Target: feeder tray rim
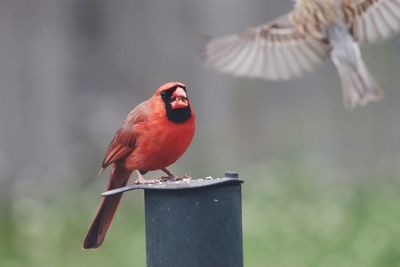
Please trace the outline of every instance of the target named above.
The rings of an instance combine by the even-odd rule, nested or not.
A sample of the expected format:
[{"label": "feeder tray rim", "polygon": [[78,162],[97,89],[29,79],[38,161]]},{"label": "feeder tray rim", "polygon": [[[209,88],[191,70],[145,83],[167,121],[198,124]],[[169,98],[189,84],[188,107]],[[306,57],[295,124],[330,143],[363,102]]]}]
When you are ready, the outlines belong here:
[{"label": "feeder tray rim", "polygon": [[225,184],[229,184],[236,185],[244,183],[243,179],[233,178],[226,178],[228,177],[220,178],[216,178],[206,177],[208,178],[195,179],[191,179],[176,181],[170,181],[151,184],[134,184],[107,191],[101,194],[102,197],[123,193],[129,191],[141,189],[146,190],[179,190],[196,189],[213,186]]}]

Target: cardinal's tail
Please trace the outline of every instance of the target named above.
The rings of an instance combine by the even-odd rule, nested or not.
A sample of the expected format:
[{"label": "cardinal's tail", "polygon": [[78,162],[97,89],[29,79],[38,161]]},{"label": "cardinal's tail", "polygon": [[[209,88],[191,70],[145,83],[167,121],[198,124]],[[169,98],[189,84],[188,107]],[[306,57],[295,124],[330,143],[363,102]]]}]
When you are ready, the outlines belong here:
[{"label": "cardinal's tail", "polygon": [[[103,197],[98,208],[95,216],[92,222],[84,240],[82,246],[85,249],[92,249],[97,248],[101,245],[110,226],[120,201],[122,194],[119,194],[110,196]],[[114,166],[110,176],[110,181],[108,185],[107,190],[109,190],[125,186],[130,176],[131,172],[118,165],[114,164]]]}]

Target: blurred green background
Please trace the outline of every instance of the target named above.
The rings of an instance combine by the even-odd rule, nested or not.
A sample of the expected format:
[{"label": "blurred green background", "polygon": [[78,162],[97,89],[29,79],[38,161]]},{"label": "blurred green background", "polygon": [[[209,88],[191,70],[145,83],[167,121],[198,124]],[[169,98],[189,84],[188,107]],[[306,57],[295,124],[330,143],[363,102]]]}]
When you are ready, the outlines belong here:
[{"label": "blurred green background", "polygon": [[[240,31],[276,18],[290,9],[291,1],[232,0],[204,1],[170,0],[156,1],[56,0],[2,0],[0,7],[0,266],[145,266],[143,202],[142,192],[126,193],[112,228],[102,248],[95,251],[82,251],[80,245],[106,184],[108,172],[96,178],[105,149],[127,113],[136,105],[150,96],[157,87],[167,81],[178,80],[185,82],[197,114],[197,130],[194,142],[185,155],[170,169],[178,174],[190,173],[193,177],[220,176],[227,170],[237,170],[246,181],[243,190],[243,214],[245,267],[271,266],[295,267],[308,266],[391,267],[400,266],[400,104],[399,76],[400,58],[400,37],[377,46],[362,48],[365,61],[386,92],[384,100],[350,112],[345,110],[342,103],[340,85],[334,66],[329,61],[315,72],[300,79],[280,83],[229,77],[203,67],[198,52],[200,35],[204,33],[218,36]],[[149,178],[160,174],[151,173]]]}]

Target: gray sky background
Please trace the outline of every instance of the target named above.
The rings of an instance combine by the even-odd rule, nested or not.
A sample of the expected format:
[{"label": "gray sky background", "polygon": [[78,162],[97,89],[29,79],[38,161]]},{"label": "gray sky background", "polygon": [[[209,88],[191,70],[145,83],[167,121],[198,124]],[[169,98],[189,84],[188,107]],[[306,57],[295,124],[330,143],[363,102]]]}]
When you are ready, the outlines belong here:
[{"label": "gray sky background", "polygon": [[2,0],[0,7],[0,189],[13,195],[52,195],[51,189],[71,190],[80,186],[95,183],[96,175],[106,148],[125,116],[133,107],[153,94],[155,88],[167,81],[180,80],[187,84],[191,100],[197,112],[198,128],[194,143],[185,155],[172,169],[178,173],[190,173],[195,177],[221,175],[226,169],[247,172],[255,164],[268,164],[276,161],[301,160],[323,170],[343,173],[343,177],[358,179],[368,176],[398,176],[400,172],[400,92],[399,88],[400,46],[399,36],[379,46],[362,48],[365,61],[386,92],[384,101],[348,112],[343,108],[340,84],[332,63],[328,62],[315,72],[302,78],[286,82],[273,82],[230,77],[203,67],[199,58],[200,34],[219,36],[241,31],[276,18],[290,10],[291,1],[231,0],[206,0],[198,1],[176,0],[149,1],[105,0]]}]

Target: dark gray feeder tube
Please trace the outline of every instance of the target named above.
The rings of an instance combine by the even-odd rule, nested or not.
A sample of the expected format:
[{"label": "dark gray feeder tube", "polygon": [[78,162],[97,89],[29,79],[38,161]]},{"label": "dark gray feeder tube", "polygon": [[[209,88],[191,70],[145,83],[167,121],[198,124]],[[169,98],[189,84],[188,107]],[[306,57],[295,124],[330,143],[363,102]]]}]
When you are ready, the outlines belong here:
[{"label": "dark gray feeder tube", "polygon": [[107,192],[104,194],[112,194],[137,189],[145,189],[145,214],[146,236],[147,266],[152,267],[243,267],[241,188],[242,180],[238,179],[238,173],[225,173],[226,178],[208,180],[204,179],[178,183],[173,182],[151,185],[135,185]]}]

